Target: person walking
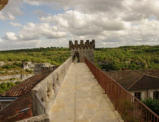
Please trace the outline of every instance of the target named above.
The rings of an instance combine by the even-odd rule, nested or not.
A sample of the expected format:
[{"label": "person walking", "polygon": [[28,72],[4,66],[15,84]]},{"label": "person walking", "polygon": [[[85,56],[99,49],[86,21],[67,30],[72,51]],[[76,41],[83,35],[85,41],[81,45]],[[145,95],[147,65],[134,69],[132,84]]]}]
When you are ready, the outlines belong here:
[{"label": "person walking", "polygon": [[73,57],[72,58],[72,62],[74,62],[77,57],[77,62],[80,62],[80,58],[79,53],[78,51],[75,51]]}]

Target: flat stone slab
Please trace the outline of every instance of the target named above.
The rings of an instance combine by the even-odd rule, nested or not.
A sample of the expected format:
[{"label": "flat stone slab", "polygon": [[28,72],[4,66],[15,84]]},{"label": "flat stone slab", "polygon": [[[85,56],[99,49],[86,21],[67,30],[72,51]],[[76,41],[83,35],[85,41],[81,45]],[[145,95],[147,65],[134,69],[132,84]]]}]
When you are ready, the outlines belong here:
[{"label": "flat stone slab", "polygon": [[49,115],[51,122],[118,122],[120,121],[116,115],[114,110],[112,106],[108,100],[107,95],[105,95],[103,90],[98,83],[88,68],[85,63],[72,63],[65,77],[65,78],[53,105],[49,114]]}]

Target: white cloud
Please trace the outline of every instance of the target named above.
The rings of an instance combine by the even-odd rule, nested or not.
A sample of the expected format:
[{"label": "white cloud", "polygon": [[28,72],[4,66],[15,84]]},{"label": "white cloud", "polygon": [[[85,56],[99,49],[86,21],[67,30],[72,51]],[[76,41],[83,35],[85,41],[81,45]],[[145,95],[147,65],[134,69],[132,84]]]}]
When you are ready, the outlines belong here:
[{"label": "white cloud", "polygon": [[[87,14],[77,11],[69,10],[62,14],[49,16],[45,17],[41,17],[41,21],[55,24],[59,28],[63,28],[63,30],[77,36],[90,35],[97,35],[103,32],[104,31],[114,31],[123,30],[124,28],[124,23],[119,20],[108,20],[110,19],[106,17],[105,18],[104,13],[96,14]],[[102,18],[100,19],[99,19],[100,17]],[[104,16],[102,17],[100,16]]]},{"label": "white cloud", "polygon": [[0,43],[3,41],[0,37]]},{"label": "white cloud", "polygon": [[11,25],[15,27],[20,27],[23,26],[19,23],[15,22],[10,22],[10,26]]},{"label": "white cloud", "polygon": [[23,0],[27,3],[33,5],[50,4],[55,5],[62,8],[66,10],[71,8],[74,9],[82,11],[92,12],[109,11],[114,11],[114,9],[121,9],[123,6],[122,2],[124,1],[122,0],[113,1],[111,0],[68,0],[70,1],[62,0],[44,0],[46,1],[42,0]]},{"label": "white cloud", "polygon": [[145,19],[153,17],[153,16],[157,18],[159,17],[159,12],[158,14],[159,8],[159,1],[157,0],[132,0],[127,1],[125,0],[124,5],[125,3],[126,9],[124,12],[125,12],[123,19],[127,21],[140,21],[141,19]]},{"label": "white cloud", "polygon": [[[27,3],[33,7],[43,5],[48,6],[53,8],[52,11],[56,9],[58,14],[53,14],[47,13],[48,11],[41,10],[39,9],[33,12],[39,17],[39,23],[30,22],[24,25],[14,22],[10,22],[11,25],[15,27],[20,27],[20,31],[15,33],[11,32],[7,32],[3,38],[1,42],[8,42],[24,43],[29,46],[29,42],[30,43],[37,41],[34,46],[51,46],[64,46],[68,45],[68,40],[73,39],[97,39],[96,43],[98,47],[111,47],[125,45],[132,45],[149,44],[153,45],[155,44],[159,44],[159,20],[159,1],[157,0],[113,0],[68,0],[70,1],[62,0],[13,0],[15,1],[10,0],[10,4],[0,13],[0,19],[3,20],[9,19],[12,20],[17,16],[22,14],[21,7],[23,2]],[[64,11],[58,13],[58,10],[60,10],[63,9]],[[12,6],[15,6],[15,11],[14,11]]]},{"label": "white cloud", "polygon": [[9,40],[27,41],[38,40],[42,39],[40,38],[47,39],[55,39],[64,37],[66,34],[65,32],[61,31],[60,31],[55,27],[52,26],[47,23],[36,24],[32,23],[28,23],[28,24],[23,26],[21,30],[22,31],[20,31],[16,34],[12,32],[7,32],[4,38],[4,39]]},{"label": "white cloud", "polygon": [[20,42],[15,40],[15,41],[8,40],[4,40],[2,39],[4,41],[0,42],[0,50],[4,50],[19,49],[29,48],[33,48],[37,47],[38,41],[40,40],[34,40],[29,42],[25,41],[26,42]]},{"label": "white cloud", "polygon": [[9,40],[14,40],[12,41],[17,40],[16,34],[12,32],[7,32],[4,38],[4,39]]}]

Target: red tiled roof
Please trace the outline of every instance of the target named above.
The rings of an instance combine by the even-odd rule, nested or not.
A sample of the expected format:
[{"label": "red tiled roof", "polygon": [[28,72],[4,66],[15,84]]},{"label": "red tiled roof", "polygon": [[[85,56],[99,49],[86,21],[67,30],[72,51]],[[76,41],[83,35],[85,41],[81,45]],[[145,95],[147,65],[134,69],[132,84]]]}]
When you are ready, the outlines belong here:
[{"label": "red tiled roof", "polygon": [[108,75],[113,79],[119,83],[125,88],[128,90],[132,90],[149,89],[154,89],[159,88],[159,70],[125,70],[123,71],[114,71],[104,72]]},{"label": "red tiled roof", "polygon": [[128,89],[131,85],[131,84],[135,82],[141,78],[142,78],[143,74],[141,72],[128,70],[123,70],[125,71],[113,71],[105,72],[106,74],[119,83],[125,88]]},{"label": "red tiled roof", "polygon": [[21,120],[27,118],[32,117],[32,98],[30,93],[26,94],[20,97],[15,101],[11,103],[11,104],[1,111],[0,112],[0,122],[14,122],[18,120]]},{"label": "red tiled roof", "polygon": [[51,71],[46,71],[48,72],[43,72],[28,79],[12,88],[8,91],[2,95],[0,96],[11,97],[19,97],[19,98],[10,104],[6,108],[1,111],[0,112],[0,122],[12,122],[25,119],[31,117],[32,117],[32,98],[31,93],[30,91],[42,80],[49,75]]},{"label": "red tiled roof", "polygon": [[148,70],[144,70],[143,73],[148,75],[153,76],[159,77],[159,70],[157,69],[152,69],[154,70],[150,69]]},{"label": "red tiled roof", "polygon": [[141,79],[135,82],[129,89],[130,90],[137,90],[152,89],[159,89],[159,78],[157,77],[152,76],[144,75]]},{"label": "red tiled roof", "polygon": [[28,93],[29,92],[42,80],[49,75],[50,72],[44,72],[40,74],[39,74],[27,79],[21,83],[12,88],[8,91],[3,94],[2,96],[3,96],[18,97]]}]

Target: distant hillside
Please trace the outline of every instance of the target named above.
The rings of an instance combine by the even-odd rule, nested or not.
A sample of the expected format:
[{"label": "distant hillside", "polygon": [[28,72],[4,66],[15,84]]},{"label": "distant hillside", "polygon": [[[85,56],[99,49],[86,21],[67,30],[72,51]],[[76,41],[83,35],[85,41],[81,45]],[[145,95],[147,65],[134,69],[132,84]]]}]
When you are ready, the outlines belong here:
[{"label": "distant hillside", "polygon": [[70,55],[69,50],[66,48],[61,48],[52,47],[48,48],[43,48],[27,49],[16,50],[4,51],[0,51],[0,61],[10,62],[13,61],[29,61],[39,63],[47,62],[52,64],[55,65],[59,65],[65,61]]},{"label": "distant hillside", "polygon": [[[23,73],[23,75],[30,74],[31,74],[34,72],[30,70],[24,70],[22,67],[22,63],[23,61],[27,62],[40,63],[50,63],[50,64],[58,66],[62,64],[70,55],[70,53],[68,49],[64,48],[58,48],[52,47],[50,48],[46,48],[28,49],[15,50],[5,51],[0,51],[0,82],[13,81],[18,80],[16,81],[20,81],[21,80],[13,77],[16,77],[13,75],[19,75]],[[14,78],[10,78],[11,77],[12,77]]]},{"label": "distant hillside", "polygon": [[[131,69],[129,70],[149,69],[159,69],[159,46],[123,46],[125,47],[113,48],[97,48],[95,51],[95,61],[98,66],[102,69],[107,71],[112,70],[126,70]],[[59,65],[63,63],[70,55],[69,49],[65,48],[60,48],[52,47],[50,48],[45,48],[29,49],[17,50],[5,51],[1,51],[0,54],[0,61],[10,62],[15,61],[29,61],[41,63],[42,62],[47,62],[55,65]]]},{"label": "distant hillside", "polygon": [[130,69],[131,70],[148,69],[159,69],[159,46],[124,46],[126,47],[112,48],[102,48],[96,49],[95,55],[95,59],[98,66],[104,70],[108,71],[111,70],[126,70]]}]

